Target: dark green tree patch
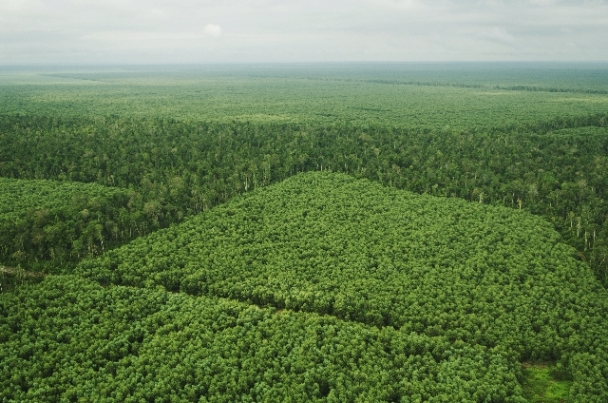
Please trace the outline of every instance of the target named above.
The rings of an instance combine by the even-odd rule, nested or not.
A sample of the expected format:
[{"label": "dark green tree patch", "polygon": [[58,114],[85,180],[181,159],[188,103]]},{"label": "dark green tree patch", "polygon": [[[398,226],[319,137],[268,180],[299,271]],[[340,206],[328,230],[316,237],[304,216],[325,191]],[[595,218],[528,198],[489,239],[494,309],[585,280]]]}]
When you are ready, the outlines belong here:
[{"label": "dark green tree patch", "polygon": [[94,183],[62,182],[47,180],[29,180],[0,178],[0,263],[10,267],[20,267],[27,271],[62,272],[70,269],[83,258],[99,255],[105,251],[158,227],[154,216],[148,212],[140,201],[136,192],[99,185]]}]

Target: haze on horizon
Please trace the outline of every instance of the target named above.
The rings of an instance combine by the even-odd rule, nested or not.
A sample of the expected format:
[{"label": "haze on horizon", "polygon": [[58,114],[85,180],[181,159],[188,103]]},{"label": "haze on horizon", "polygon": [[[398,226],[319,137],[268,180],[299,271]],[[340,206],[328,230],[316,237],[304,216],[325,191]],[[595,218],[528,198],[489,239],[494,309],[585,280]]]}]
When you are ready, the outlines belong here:
[{"label": "haze on horizon", "polygon": [[199,0],[146,0],[0,0],[0,65],[81,64],[272,63],[374,61],[403,62],[424,61],[608,61],[608,2],[604,0],[457,0],[338,0],[332,1],[310,0],[229,0],[221,1]]}]

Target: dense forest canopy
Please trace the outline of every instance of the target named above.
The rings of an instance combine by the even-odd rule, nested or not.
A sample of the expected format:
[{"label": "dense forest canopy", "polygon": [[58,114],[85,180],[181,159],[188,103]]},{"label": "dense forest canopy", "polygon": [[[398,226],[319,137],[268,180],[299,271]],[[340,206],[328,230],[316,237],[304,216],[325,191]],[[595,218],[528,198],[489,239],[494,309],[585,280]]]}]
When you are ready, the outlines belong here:
[{"label": "dense forest canopy", "polygon": [[[331,315],[342,319],[380,327],[390,326],[409,334],[413,332],[503,351],[512,362],[534,360],[562,360],[569,367],[584,350],[581,345],[593,347],[605,324],[602,312],[608,309],[608,294],[597,283],[587,266],[574,258],[575,251],[560,242],[559,236],[548,223],[525,212],[471,203],[456,199],[416,195],[334,173],[305,173],[217,207],[178,226],[156,232],[93,260],[84,260],[75,273],[102,283],[146,287],[161,285],[170,291],[226,297],[261,306]],[[601,390],[608,374],[608,366],[602,365],[577,372],[574,387],[590,381]],[[571,348],[574,337],[582,344]]]},{"label": "dense forest canopy", "polygon": [[[228,200],[235,195],[280,181],[298,172],[328,169],[378,181],[385,185],[443,197],[457,197],[472,201],[522,209],[544,216],[580,254],[581,259],[589,263],[604,285],[608,280],[608,176],[608,113],[570,118],[559,118],[526,126],[512,126],[484,131],[422,130],[342,124],[329,126],[289,123],[254,123],[184,122],[172,119],[78,118],[11,116],[0,119],[0,175],[20,179],[46,179],[91,182],[130,190],[127,211],[123,212],[122,224],[115,230],[116,219],[100,223],[106,244],[127,241]],[[4,255],[9,256],[19,250],[10,250]],[[71,250],[63,255],[75,255]]]},{"label": "dense forest canopy", "polygon": [[231,301],[167,293],[163,289],[152,290],[123,287],[104,288],[79,278],[48,278],[36,286],[23,286],[0,300],[1,349],[0,388],[3,401],[159,402],[252,402],[256,401],[329,402],[409,401],[413,402],[484,401],[524,402],[516,376],[521,370],[502,351],[448,341],[443,338],[400,332],[390,328],[379,329],[315,314],[259,308]]},{"label": "dense forest canopy", "polygon": [[62,272],[84,257],[102,253],[106,250],[123,243],[137,236],[137,228],[147,224],[154,228],[155,222],[154,217],[147,216],[137,194],[133,191],[91,183],[84,183],[68,181],[30,180],[0,178],[0,229],[0,262],[12,266],[22,265],[31,271]]},{"label": "dense forest canopy", "polygon": [[[540,401],[605,402],[608,398],[608,361],[603,313],[607,310],[608,258],[608,67],[600,64],[372,64],[12,69],[0,70],[0,307],[1,401],[289,401],[513,402]],[[529,371],[538,360],[552,368],[551,382],[564,391],[537,395]]]}]

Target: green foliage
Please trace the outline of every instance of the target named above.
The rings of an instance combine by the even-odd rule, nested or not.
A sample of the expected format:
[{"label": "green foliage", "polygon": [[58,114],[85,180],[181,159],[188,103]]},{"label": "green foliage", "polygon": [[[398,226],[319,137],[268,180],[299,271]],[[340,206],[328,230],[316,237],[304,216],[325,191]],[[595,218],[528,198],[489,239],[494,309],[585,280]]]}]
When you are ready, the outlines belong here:
[{"label": "green foliage", "polygon": [[44,277],[44,273],[27,271],[20,264],[16,267],[9,267],[0,265],[0,294],[11,290],[15,287],[19,287],[26,283],[35,283],[41,281]]},{"label": "green foliage", "polygon": [[567,375],[563,374],[564,371],[558,368],[554,365],[549,365],[545,363],[526,363],[524,366],[524,381],[522,385],[525,397],[531,402],[536,403],[564,403],[568,401],[569,393],[572,382]]},{"label": "green foliage", "polygon": [[[608,285],[608,113],[608,76],[604,65],[473,64],[363,65],[258,66],[88,71],[4,71],[0,78],[0,177],[0,200],[0,266],[0,308],[0,401],[291,401],[516,402],[533,401],[535,387],[544,399],[569,395],[570,402],[608,402],[607,295],[589,272]],[[101,282],[104,287],[73,277],[44,277],[34,271],[65,273],[84,257],[92,257],[138,237],[189,218],[183,223],[81,263],[76,272]],[[552,383],[544,369],[521,368],[521,361],[548,360],[573,379]],[[305,171],[334,171],[351,175],[312,174],[292,176]],[[394,188],[435,196],[417,196]]]},{"label": "green foliage", "polygon": [[142,212],[144,206],[137,206],[137,196],[135,192],[93,184],[39,180],[25,180],[0,178],[0,263],[10,266],[22,266],[31,271],[57,272],[73,265],[86,256],[95,256],[107,249],[126,242],[140,234],[142,225],[148,231],[147,225],[154,229],[154,220]]},{"label": "green foliage", "polygon": [[9,217],[13,219],[18,219],[27,211],[36,209],[53,211],[63,207],[73,199],[84,198],[106,198],[124,192],[120,189],[114,188],[109,188],[94,184],[71,183],[67,182],[62,183],[42,180],[15,180],[4,178],[0,178],[0,185],[2,190],[0,193],[0,214],[4,217]]},{"label": "green foliage", "polygon": [[15,293],[0,295],[0,400],[5,401],[33,402],[48,401],[116,402],[162,401],[185,402],[252,402],[256,401],[329,402],[476,402],[483,401],[524,403],[515,374],[516,366],[499,350],[448,342],[440,338],[399,332],[389,328],[380,330],[326,316],[258,308],[230,301],[168,293],[161,289],[149,290],[120,287],[104,288],[74,277],[48,277],[40,285],[20,287]]},{"label": "green foliage", "polygon": [[332,66],[262,66],[183,68],[144,68],[122,71],[60,71],[8,72],[0,77],[0,103],[3,113],[61,117],[95,117],[112,115],[143,118],[163,118],[230,123],[236,121],[292,123],[326,125],[336,122],[440,130],[447,125],[456,130],[486,129],[549,120],[558,116],[567,117],[606,112],[608,83],[605,66],[491,65],[487,64],[455,65],[336,65]]},{"label": "green foliage", "polygon": [[159,231],[79,265],[75,272],[104,283],[154,287],[160,284],[169,290],[237,299],[248,303],[325,314],[370,325],[396,327],[406,334],[411,332],[504,351],[513,362],[532,359],[559,360],[566,365],[577,363],[574,388],[586,386],[574,394],[584,396],[600,393],[604,400],[608,391],[604,386],[608,362],[595,346],[605,344],[603,311],[608,310],[608,297],[593,277],[588,267],[574,258],[574,250],[564,245],[548,223],[527,213],[460,200],[417,195],[341,174],[323,173],[305,173],[229,202],[168,229]]},{"label": "green foliage", "polygon": [[108,118],[94,120],[22,117],[0,118],[0,175],[18,178],[45,178],[89,182],[134,189],[130,207],[142,213],[133,215],[130,233],[142,234],[181,221],[186,217],[228,200],[235,195],[282,180],[300,171],[328,169],[379,181],[387,185],[437,196],[458,197],[472,201],[525,209],[548,219],[570,245],[574,246],[604,284],[608,283],[608,185],[605,173],[608,168],[608,152],[607,115],[599,115],[557,119],[528,126],[507,127],[489,132],[419,131],[398,128],[343,126],[320,127],[294,124],[200,123],[156,119],[144,120]]}]

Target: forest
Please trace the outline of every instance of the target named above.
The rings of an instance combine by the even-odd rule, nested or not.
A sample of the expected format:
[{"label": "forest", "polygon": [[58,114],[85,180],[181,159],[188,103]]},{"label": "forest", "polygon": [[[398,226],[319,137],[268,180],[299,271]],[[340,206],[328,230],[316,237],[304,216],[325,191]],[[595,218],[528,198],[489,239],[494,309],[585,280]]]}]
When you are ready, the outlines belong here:
[{"label": "forest", "polygon": [[[608,70],[594,65],[548,67],[543,65],[442,64],[432,65],[243,66],[45,71],[17,70],[0,76],[0,373],[0,401],[200,401],[605,402],[608,398],[608,361],[604,313],[608,308]],[[547,391],[538,379],[548,376]]]}]

